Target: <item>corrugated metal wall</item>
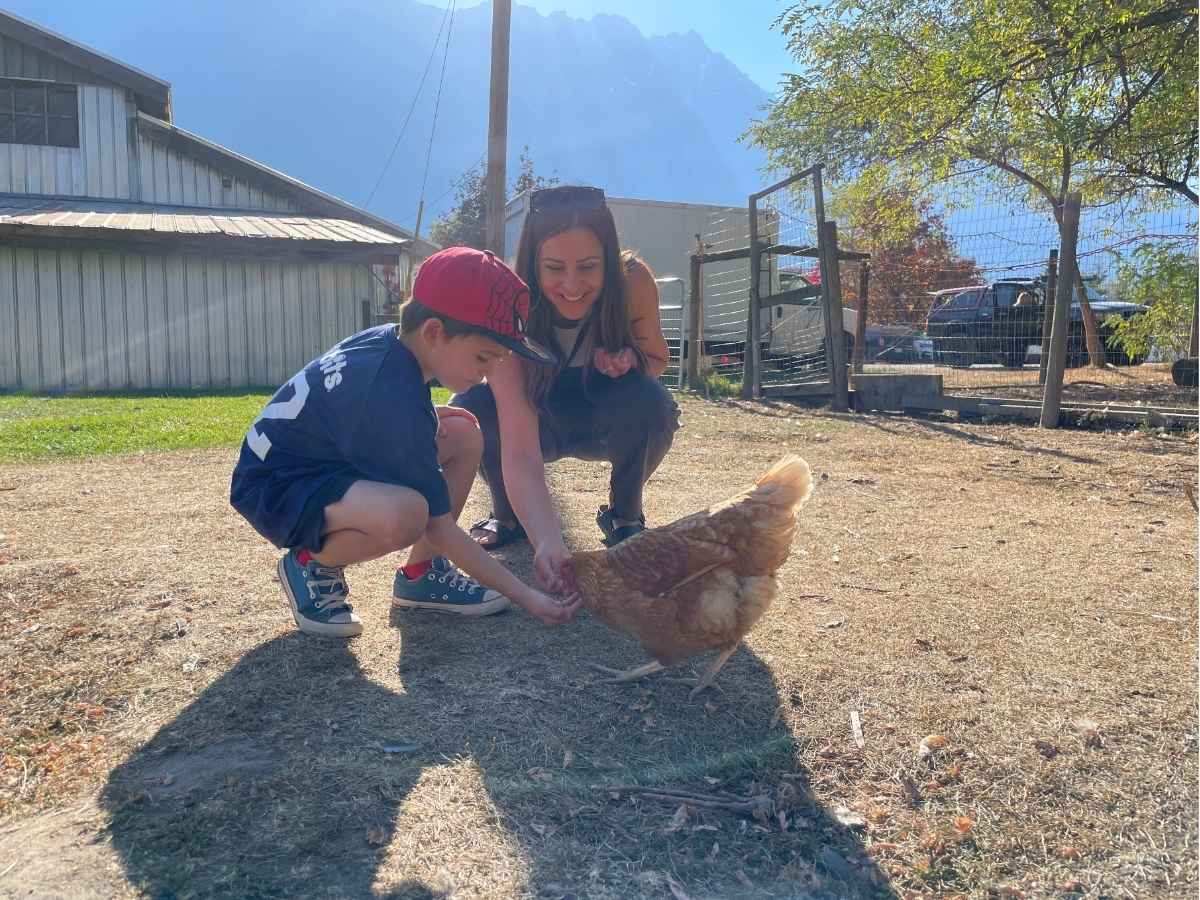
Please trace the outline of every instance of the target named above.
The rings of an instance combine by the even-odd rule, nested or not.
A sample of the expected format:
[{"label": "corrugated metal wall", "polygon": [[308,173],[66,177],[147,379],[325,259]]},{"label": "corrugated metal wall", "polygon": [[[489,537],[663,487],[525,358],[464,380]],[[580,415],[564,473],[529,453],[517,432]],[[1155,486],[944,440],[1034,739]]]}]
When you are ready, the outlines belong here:
[{"label": "corrugated metal wall", "polygon": [[[301,207],[288,199],[265,190],[244,180],[228,176],[200,161],[178,153],[143,135],[138,136],[139,173],[142,201],[167,204],[222,208],[299,212]],[[228,178],[230,187],[223,187],[223,178]]]},{"label": "corrugated metal wall", "polygon": [[100,84],[112,87],[112,83],[84,69],[79,68],[35,48],[5,35],[0,35],[0,76],[13,77],[34,78],[83,84]]},{"label": "corrugated metal wall", "polygon": [[387,296],[365,265],[260,261],[243,258],[0,247],[0,390],[42,391],[153,388],[196,389],[279,385],[330,345],[362,328],[362,300],[372,300],[372,309],[379,309]]},{"label": "corrugated metal wall", "polygon": [[136,135],[130,125],[137,113],[131,92],[6,36],[0,36],[0,76],[42,79],[79,85],[80,113],[80,148],[66,148],[0,143],[0,192],[137,200],[156,203],[276,211],[301,211],[293,201],[236,178],[230,178],[230,187],[224,187],[223,174],[204,163],[178,153],[142,135]]},{"label": "corrugated metal wall", "polygon": [[136,199],[131,179],[129,118],[135,110],[124,89],[92,85],[79,85],[80,124],[80,148],[48,147],[18,144],[0,144],[0,192],[96,197],[110,199]]}]

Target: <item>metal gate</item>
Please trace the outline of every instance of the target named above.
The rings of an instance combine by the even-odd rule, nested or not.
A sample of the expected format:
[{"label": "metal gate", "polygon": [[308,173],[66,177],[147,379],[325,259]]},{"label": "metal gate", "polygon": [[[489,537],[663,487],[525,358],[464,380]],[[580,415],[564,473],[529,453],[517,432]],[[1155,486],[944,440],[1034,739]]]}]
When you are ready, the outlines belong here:
[{"label": "metal gate", "polygon": [[867,254],[838,251],[836,224],[825,221],[821,165],[813,166],[748,197],[748,232],[745,245],[711,251],[701,239],[692,260],[692,293],[686,308],[689,321],[689,351],[684,368],[688,384],[703,383],[703,368],[714,350],[704,339],[704,266],[734,260],[746,260],[748,272],[742,339],[734,346],[722,344],[721,359],[727,361],[731,352],[741,355],[741,397],[829,396],[836,411],[848,408],[847,350],[838,261],[867,259]]}]

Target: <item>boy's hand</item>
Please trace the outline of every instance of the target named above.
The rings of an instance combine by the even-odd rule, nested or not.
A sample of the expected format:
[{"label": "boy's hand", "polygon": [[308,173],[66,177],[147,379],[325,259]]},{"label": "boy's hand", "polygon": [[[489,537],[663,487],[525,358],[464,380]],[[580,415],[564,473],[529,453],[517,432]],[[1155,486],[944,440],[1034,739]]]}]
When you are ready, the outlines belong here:
[{"label": "boy's hand", "polygon": [[593,365],[601,373],[611,378],[618,378],[624,375],[635,365],[636,359],[634,352],[631,348],[625,347],[615,353],[611,353],[601,348],[595,349],[593,355]]},{"label": "boy's hand", "polygon": [[477,418],[468,410],[456,407],[439,405],[434,408],[439,421],[439,425],[437,433],[438,438],[444,437],[444,429],[440,423],[445,419],[458,417],[468,419],[476,428],[480,427]]},{"label": "boy's hand", "polygon": [[556,540],[551,540],[539,545],[535,551],[533,563],[535,573],[538,583],[543,589],[556,594],[565,595],[569,602],[577,598],[578,592],[571,563],[571,555],[559,535]]},{"label": "boy's hand", "polygon": [[519,602],[523,609],[547,626],[555,626],[567,623],[578,613],[582,603],[581,599],[576,598],[573,602],[561,602],[539,591],[530,589],[525,597],[521,598]]}]

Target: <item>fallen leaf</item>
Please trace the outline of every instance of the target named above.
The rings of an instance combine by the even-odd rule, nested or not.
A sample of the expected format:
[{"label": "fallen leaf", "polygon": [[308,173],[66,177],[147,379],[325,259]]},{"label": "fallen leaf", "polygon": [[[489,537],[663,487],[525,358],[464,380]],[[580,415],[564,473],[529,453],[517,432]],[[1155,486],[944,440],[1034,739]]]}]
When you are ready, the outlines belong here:
[{"label": "fallen leaf", "polygon": [[1082,893],[1086,891],[1086,885],[1080,881],[1075,879],[1071,879],[1063,883],[1060,890],[1065,893]]},{"label": "fallen leaf", "polygon": [[743,870],[739,868],[735,873],[735,878],[740,884],[748,889],[752,889],[754,887],[753,883]]},{"label": "fallen leaf", "polygon": [[872,808],[866,813],[866,820],[873,824],[880,824],[887,821],[891,816],[891,812],[883,807],[877,806]]},{"label": "fallen leaf", "polygon": [[1032,743],[1035,749],[1044,757],[1048,759],[1052,759],[1060,754],[1060,750],[1055,745],[1047,741],[1039,739],[1034,739]]},{"label": "fallen leaf", "polygon": [[975,822],[967,816],[959,816],[954,818],[953,825],[956,831],[963,835],[967,834],[973,829]]},{"label": "fallen leaf", "polygon": [[677,831],[685,825],[690,814],[690,808],[685,804],[681,804],[677,809],[668,825],[663,829],[664,833],[673,833]]},{"label": "fallen leaf", "polygon": [[837,821],[844,826],[850,828],[861,828],[865,827],[867,821],[865,817],[861,814],[852,810],[845,806],[836,806],[833,811],[834,816]]},{"label": "fallen leaf", "polygon": [[381,826],[373,826],[368,829],[366,838],[368,843],[372,846],[381,846],[387,843],[388,838],[387,829]]},{"label": "fallen leaf", "polygon": [[781,832],[786,832],[788,829],[788,819],[785,811],[780,810],[777,814],[777,819],[779,826]]},{"label": "fallen leaf", "polygon": [[949,744],[948,738],[943,735],[937,734],[927,736],[920,741],[918,749],[921,757],[930,757],[934,752],[945,749]]},{"label": "fallen leaf", "polygon": [[1058,854],[1063,859],[1071,861],[1076,861],[1080,859],[1082,855],[1078,849],[1072,846],[1063,846],[1059,848]]},{"label": "fallen leaf", "polygon": [[681,884],[673,878],[671,874],[667,872],[666,877],[667,885],[676,900],[690,900],[690,898],[683,888]]},{"label": "fallen leaf", "polygon": [[1105,743],[1101,727],[1098,723],[1088,719],[1079,719],[1074,724],[1080,735],[1085,747],[1098,748],[1102,748]]},{"label": "fallen leaf", "polygon": [[827,629],[835,629],[843,626],[846,622],[846,618],[842,617],[837,619],[828,621],[822,624],[821,627]]},{"label": "fallen leaf", "polygon": [[573,763],[574,755],[570,749],[564,750],[564,756],[562,766],[565,769],[570,768]]}]

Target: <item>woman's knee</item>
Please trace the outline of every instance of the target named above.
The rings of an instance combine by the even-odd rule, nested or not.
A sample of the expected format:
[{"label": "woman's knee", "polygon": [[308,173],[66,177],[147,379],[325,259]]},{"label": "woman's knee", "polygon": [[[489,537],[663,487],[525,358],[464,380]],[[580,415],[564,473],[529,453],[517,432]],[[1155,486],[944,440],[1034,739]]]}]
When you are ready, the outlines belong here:
[{"label": "woman's knee", "polygon": [[496,405],[494,395],[490,386],[485,383],[476,385],[464,392],[454,395],[448,405],[469,411],[480,421],[481,427],[486,428],[497,419]]},{"label": "woman's knee", "polygon": [[658,380],[639,373],[629,378],[629,382],[616,400],[616,412],[627,422],[637,422],[644,430],[671,435],[678,429],[680,411],[674,399]]}]

